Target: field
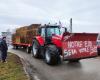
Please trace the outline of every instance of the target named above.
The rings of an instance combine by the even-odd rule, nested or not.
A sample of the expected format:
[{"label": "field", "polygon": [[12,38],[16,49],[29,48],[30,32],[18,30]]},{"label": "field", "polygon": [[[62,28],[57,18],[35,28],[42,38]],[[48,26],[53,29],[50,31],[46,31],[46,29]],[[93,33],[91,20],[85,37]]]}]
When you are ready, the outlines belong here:
[{"label": "field", "polygon": [[25,73],[23,67],[22,63],[21,62],[19,57],[13,54],[9,53],[8,54],[7,63],[4,63],[0,62],[0,80],[28,80],[28,78]]}]

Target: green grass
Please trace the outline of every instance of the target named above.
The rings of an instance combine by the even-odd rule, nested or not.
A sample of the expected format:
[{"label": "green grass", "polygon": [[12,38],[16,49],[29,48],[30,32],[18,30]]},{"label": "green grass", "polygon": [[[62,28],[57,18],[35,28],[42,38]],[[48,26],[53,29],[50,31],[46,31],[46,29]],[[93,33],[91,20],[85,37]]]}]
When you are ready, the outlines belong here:
[{"label": "green grass", "polygon": [[7,63],[4,63],[0,62],[0,80],[28,80],[28,78],[25,73],[23,69],[23,67],[19,57],[13,54],[9,53],[8,54]]}]

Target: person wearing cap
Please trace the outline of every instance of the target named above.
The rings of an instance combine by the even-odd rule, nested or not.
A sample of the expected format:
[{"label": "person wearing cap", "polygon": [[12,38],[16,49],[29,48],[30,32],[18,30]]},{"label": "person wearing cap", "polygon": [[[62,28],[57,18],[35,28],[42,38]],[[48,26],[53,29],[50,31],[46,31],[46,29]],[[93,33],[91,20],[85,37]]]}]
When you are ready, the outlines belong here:
[{"label": "person wearing cap", "polygon": [[3,37],[0,43],[1,55],[2,62],[6,62],[7,53],[8,47],[6,41],[6,37]]}]

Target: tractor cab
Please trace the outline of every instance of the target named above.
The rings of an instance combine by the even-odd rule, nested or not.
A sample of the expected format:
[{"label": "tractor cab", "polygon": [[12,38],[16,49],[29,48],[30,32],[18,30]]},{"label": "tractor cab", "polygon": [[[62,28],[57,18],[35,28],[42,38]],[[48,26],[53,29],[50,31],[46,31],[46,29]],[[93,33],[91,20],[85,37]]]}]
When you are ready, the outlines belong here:
[{"label": "tractor cab", "polygon": [[67,28],[63,27],[58,26],[60,25],[56,26],[55,25],[53,26],[49,25],[45,25],[45,26],[40,27],[38,31],[39,33],[39,35],[43,37],[46,44],[52,43],[51,42],[52,36],[56,35],[60,35],[64,33],[65,32],[67,32]]}]

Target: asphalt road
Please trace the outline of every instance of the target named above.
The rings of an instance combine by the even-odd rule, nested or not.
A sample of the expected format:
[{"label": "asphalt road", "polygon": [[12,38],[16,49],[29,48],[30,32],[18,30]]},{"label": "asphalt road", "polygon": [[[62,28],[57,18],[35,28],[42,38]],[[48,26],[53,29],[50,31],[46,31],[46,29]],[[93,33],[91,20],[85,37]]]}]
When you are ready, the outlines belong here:
[{"label": "asphalt road", "polygon": [[30,79],[33,80],[100,80],[100,57],[88,59],[79,60],[81,61],[78,63],[70,63],[67,61],[63,61],[60,65],[52,66],[45,64],[45,62],[41,59],[36,59],[31,56],[31,54],[27,54],[25,51],[19,50],[10,49],[9,51],[14,53],[18,55],[18,56],[22,58],[24,64],[25,63],[24,67],[25,66],[27,66],[26,70],[28,71],[31,77],[34,77]]}]

